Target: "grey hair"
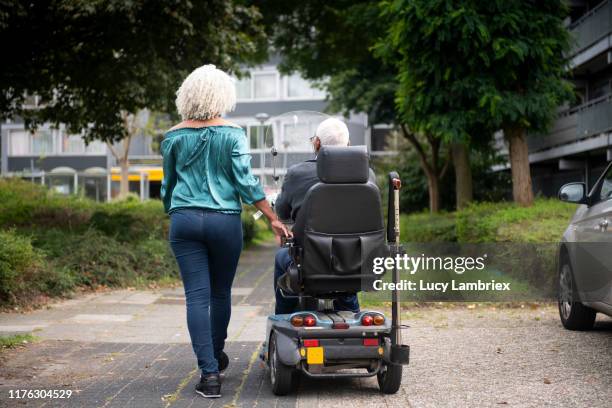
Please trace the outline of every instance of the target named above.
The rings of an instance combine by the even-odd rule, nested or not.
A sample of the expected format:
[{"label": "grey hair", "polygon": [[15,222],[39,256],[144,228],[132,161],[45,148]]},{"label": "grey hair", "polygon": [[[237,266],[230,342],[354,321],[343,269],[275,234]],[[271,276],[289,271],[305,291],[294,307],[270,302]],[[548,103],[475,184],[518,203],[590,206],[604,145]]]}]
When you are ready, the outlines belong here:
[{"label": "grey hair", "polygon": [[349,142],[349,130],[344,122],[335,118],[328,118],[319,124],[314,135],[320,140],[322,146],[348,146]]},{"label": "grey hair", "polygon": [[183,120],[205,120],[214,118],[219,116],[234,109],[236,102],[236,92],[234,80],[227,74],[223,71],[218,69],[213,65],[205,65],[196,69],[187,76],[177,91],[176,104],[177,110]]}]

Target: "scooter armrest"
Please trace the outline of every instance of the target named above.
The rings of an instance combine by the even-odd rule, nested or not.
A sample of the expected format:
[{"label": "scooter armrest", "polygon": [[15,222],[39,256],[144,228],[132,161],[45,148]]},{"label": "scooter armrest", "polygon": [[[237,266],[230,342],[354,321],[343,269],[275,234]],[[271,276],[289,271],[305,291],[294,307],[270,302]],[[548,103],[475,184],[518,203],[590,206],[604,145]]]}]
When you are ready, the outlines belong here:
[{"label": "scooter armrest", "polygon": [[300,281],[299,270],[295,265],[291,264],[286,272],[278,278],[277,284],[283,292],[287,293],[298,294],[300,291],[301,286]]}]

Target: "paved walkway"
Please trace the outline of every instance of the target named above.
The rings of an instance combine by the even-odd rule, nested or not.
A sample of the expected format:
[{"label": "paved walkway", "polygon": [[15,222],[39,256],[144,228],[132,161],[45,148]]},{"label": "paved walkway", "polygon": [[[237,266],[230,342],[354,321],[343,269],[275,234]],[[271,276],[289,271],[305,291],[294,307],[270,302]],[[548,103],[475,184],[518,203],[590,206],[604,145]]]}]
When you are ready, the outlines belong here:
[{"label": "paved walkway", "polygon": [[[233,311],[226,350],[230,358],[230,366],[224,376],[222,399],[206,400],[192,392],[198,377],[186,327],[182,288],[153,291],[118,291],[88,295],[28,314],[0,314],[0,333],[34,332],[42,341],[17,350],[6,351],[0,358],[0,406],[69,407],[345,407],[530,406],[610,406],[612,392],[612,319],[600,319],[597,330],[587,333],[568,332],[560,328],[554,308],[496,310],[492,308],[422,309],[409,312],[407,316],[412,327],[406,335],[413,351],[411,365],[405,370],[403,387],[395,396],[380,395],[375,379],[315,381],[302,378],[297,394],[279,399],[271,393],[267,370],[258,358],[258,352],[265,335],[266,316],[273,308],[272,274],[273,248],[260,248],[243,252],[233,292]],[[63,389],[74,391],[68,400],[8,400],[10,389]]]}]

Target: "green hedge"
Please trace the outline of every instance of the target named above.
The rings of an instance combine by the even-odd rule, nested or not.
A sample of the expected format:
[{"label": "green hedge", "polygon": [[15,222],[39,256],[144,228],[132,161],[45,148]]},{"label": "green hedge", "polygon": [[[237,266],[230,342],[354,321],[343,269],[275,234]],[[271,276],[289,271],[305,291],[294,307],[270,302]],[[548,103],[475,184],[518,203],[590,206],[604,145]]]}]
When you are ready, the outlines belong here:
[{"label": "green hedge", "polygon": [[401,230],[401,240],[407,242],[456,242],[457,238],[456,231],[455,214],[443,212],[438,214],[432,214],[423,212],[409,215],[402,215],[400,224]]},{"label": "green hedge", "polygon": [[73,278],[68,274],[63,273],[60,269],[52,267],[48,264],[43,251],[34,247],[29,237],[19,235],[13,230],[0,231],[0,305],[17,304],[24,300],[34,298],[41,295],[50,296],[58,296],[70,291],[75,285]]},{"label": "green hedge", "polygon": [[474,203],[462,210],[452,213],[444,213],[436,214],[422,213],[402,215],[402,240],[406,242],[449,242],[472,243],[512,242],[521,243],[545,243],[558,242],[576,209],[576,205],[565,203],[555,199],[537,199],[532,207],[522,207],[510,202],[490,203]]},{"label": "green hedge", "polygon": [[559,241],[571,218],[576,209],[576,205],[562,202],[556,199],[537,199],[532,207],[522,207],[512,203],[486,203],[474,204],[457,213],[456,222],[457,235],[459,242],[508,242],[531,243],[547,243]]},{"label": "green hedge", "polygon": [[[491,203],[475,203],[462,210],[452,213],[443,213],[432,215],[425,213],[402,215],[402,241],[412,244],[413,250],[468,252],[475,249],[486,252],[491,251],[497,260],[503,260],[504,274],[518,282],[522,282],[529,288],[536,288],[545,296],[553,296],[555,286],[557,245],[577,206],[552,199],[537,199],[532,207],[524,208],[509,202]],[[473,245],[448,245],[428,246],[427,243],[479,244],[477,247]]]},{"label": "green hedge", "polygon": [[[35,303],[44,296],[64,296],[79,287],[95,288],[100,286],[121,287],[178,279],[178,270],[167,241],[169,226],[169,217],[164,213],[162,203],[156,200],[142,202],[132,198],[110,203],[99,203],[83,198],[56,194],[41,186],[17,179],[0,179],[0,306]],[[245,246],[267,234],[267,226],[261,221],[255,221],[252,216],[254,209],[245,209],[242,217]]]}]

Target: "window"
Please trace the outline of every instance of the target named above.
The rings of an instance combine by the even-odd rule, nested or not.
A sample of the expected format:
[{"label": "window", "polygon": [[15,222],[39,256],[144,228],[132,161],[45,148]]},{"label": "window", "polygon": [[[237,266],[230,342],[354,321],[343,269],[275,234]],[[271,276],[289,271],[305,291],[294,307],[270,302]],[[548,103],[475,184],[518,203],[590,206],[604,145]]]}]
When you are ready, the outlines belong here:
[{"label": "window", "polygon": [[610,93],[610,80],[606,78],[598,81],[592,84],[590,89],[589,96],[589,100],[597,99],[606,95]]},{"label": "window", "polygon": [[39,131],[31,135],[31,152],[36,155],[40,155],[53,153],[53,136],[50,130],[46,130],[44,131]]},{"label": "window", "polygon": [[602,181],[602,183],[600,191],[600,200],[602,201],[612,199],[612,168],[610,168],[604,177]]},{"label": "window", "polygon": [[105,154],[106,152],[106,146],[104,142],[98,141],[96,141],[98,140],[90,142],[87,146],[86,144],[85,151],[86,153],[95,154]]},{"label": "window", "polygon": [[26,130],[18,130],[14,131],[11,131],[9,141],[10,146],[9,150],[11,155],[15,156],[32,155],[39,155],[52,154],[54,150],[53,147],[53,135],[51,130],[39,130],[35,133],[31,133]]},{"label": "window", "polygon": [[286,78],[287,87],[286,92],[286,96],[290,98],[311,98],[322,99],[325,97],[325,93],[322,90],[312,87],[311,83],[304,79],[300,75],[294,74]]},{"label": "window", "polygon": [[9,135],[9,150],[11,155],[16,156],[27,155],[29,152],[29,132],[25,131],[11,131]]},{"label": "window", "polygon": [[254,95],[255,99],[269,99],[278,97],[277,80],[277,73],[259,73],[254,75],[253,79],[254,81]]},{"label": "window", "polygon": [[75,154],[77,153],[81,153],[85,151],[85,143],[80,135],[72,135],[62,134],[62,153],[71,153]]},{"label": "window", "polygon": [[252,99],[252,90],[251,86],[252,82],[250,77],[246,77],[236,81],[236,95],[238,100]]},{"label": "window", "polygon": [[67,154],[103,154],[106,152],[104,143],[100,141],[93,141],[86,145],[81,135],[74,135],[62,134],[62,148],[61,152]]}]

